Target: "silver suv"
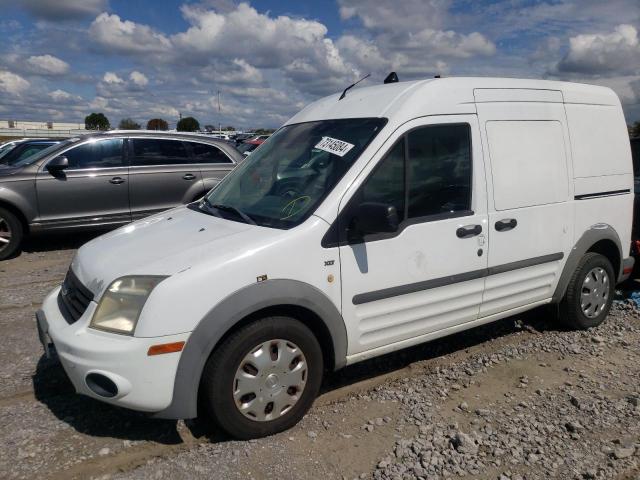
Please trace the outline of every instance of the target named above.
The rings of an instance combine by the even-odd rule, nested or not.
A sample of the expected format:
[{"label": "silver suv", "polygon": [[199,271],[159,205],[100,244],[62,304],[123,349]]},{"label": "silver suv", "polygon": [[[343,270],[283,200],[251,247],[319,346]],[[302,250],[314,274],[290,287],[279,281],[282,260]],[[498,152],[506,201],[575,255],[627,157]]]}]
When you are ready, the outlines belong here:
[{"label": "silver suv", "polygon": [[160,211],[191,202],[201,197],[245,158],[228,143],[198,135],[131,131],[115,131],[69,139],[46,149],[11,166],[0,165],[0,261],[17,252],[25,235],[30,233],[79,230],[116,227]]}]

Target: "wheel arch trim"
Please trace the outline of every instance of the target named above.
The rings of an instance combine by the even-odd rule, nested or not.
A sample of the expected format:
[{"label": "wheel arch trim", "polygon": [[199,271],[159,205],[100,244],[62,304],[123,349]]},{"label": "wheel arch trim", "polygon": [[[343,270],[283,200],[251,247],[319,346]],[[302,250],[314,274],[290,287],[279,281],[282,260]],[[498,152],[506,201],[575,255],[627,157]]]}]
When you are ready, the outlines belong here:
[{"label": "wheel arch trim", "polygon": [[[0,196],[0,207],[4,208],[15,214],[23,226],[25,235],[31,230],[30,217],[33,218],[33,211],[30,211],[30,207],[17,195],[11,195],[7,196]],[[28,212],[28,214],[24,212]]]},{"label": "wheel arch trim", "polygon": [[552,303],[559,303],[563,298],[572,275],[577,267],[580,260],[594,245],[604,240],[611,241],[617,248],[619,259],[619,265],[613,265],[614,269],[618,272],[617,283],[623,279],[624,265],[626,261],[619,236],[613,227],[607,224],[599,223],[592,226],[582,234],[570,252],[564,267],[552,298]]},{"label": "wheel arch trim", "polygon": [[273,279],[250,285],[241,289],[230,295],[220,302],[207,313],[192,332],[182,352],[175,377],[171,404],[165,409],[152,415],[158,418],[181,419],[197,417],[198,407],[198,392],[203,369],[208,358],[223,337],[244,319],[261,310],[284,305],[293,305],[310,310],[322,321],[331,338],[334,356],[333,365],[336,370],[346,364],[347,342],[346,326],[342,317],[335,305],[325,294],[315,287],[300,281],[281,279]]}]

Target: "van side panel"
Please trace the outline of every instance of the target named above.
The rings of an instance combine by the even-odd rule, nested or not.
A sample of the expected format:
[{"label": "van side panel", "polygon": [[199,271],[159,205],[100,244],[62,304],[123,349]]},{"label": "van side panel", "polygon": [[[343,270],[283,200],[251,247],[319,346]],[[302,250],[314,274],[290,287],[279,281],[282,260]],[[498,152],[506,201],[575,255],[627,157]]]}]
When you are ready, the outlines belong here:
[{"label": "van side panel", "polygon": [[625,120],[620,106],[573,104],[565,104],[571,141],[571,146],[574,158],[574,174],[576,178],[601,176],[608,175],[632,174],[632,168],[630,146]]},{"label": "van side panel", "polygon": [[558,121],[487,121],[486,126],[492,165],[492,175],[494,187],[493,194],[496,210],[503,210],[555,203],[566,201],[568,196],[568,179],[562,123]]},{"label": "van side panel", "polygon": [[[629,138],[622,109],[616,98],[609,98],[610,105],[596,105],[572,103],[565,104],[573,159],[574,185],[575,224],[574,244],[587,231],[595,225],[602,224],[610,225],[619,237],[622,250],[620,254],[623,259],[629,255],[633,209],[633,171]],[[613,266],[618,269],[618,265]]]},{"label": "van side panel", "polygon": [[[568,254],[573,244],[572,180],[568,134],[563,104],[550,102],[559,92],[533,90],[517,92],[507,90],[491,92],[491,97],[497,101],[476,103],[481,124],[487,169],[487,179],[489,195],[488,256],[489,269],[496,269],[496,273],[486,278],[480,317],[487,317],[541,301],[547,301],[552,297]],[[503,270],[502,265],[518,264],[522,268]],[[487,98],[487,91],[482,91],[480,98]],[[541,101],[533,101],[539,96]]]}]

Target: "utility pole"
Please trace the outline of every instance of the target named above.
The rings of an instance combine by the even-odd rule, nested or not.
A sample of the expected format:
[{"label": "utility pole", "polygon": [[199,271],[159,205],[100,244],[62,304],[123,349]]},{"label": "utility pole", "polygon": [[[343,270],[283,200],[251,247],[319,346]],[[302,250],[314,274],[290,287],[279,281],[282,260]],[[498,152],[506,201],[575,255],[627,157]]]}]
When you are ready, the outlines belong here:
[{"label": "utility pole", "polygon": [[217,93],[218,108],[219,118],[219,133],[221,133],[221,121],[220,117],[221,113],[220,92],[220,90],[218,90]]}]

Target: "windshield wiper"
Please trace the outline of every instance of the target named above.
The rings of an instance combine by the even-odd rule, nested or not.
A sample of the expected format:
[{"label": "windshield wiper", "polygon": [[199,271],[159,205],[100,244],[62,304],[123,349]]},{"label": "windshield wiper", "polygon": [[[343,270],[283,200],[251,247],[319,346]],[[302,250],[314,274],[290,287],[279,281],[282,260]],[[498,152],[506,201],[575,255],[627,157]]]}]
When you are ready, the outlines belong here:
[{"label": "windshield wiper", "polygon": [[212,210],[212,206],[211,204],[206,197],[202,198],[198,203],[198,209],[207,213],[208,214],[218,217],[220,217],[219,215]]},{"label": "windshield wiper", "polygon": [[224,211],[228,211],[234,213],[241,218],[247,223],[253,225],[257,225],[257,223],[248,215],[239,209],[235,207],[230,205],[216,204],[211,205],[207,199],[205,199],[206,205]]}]

